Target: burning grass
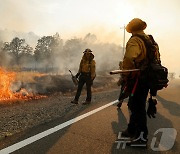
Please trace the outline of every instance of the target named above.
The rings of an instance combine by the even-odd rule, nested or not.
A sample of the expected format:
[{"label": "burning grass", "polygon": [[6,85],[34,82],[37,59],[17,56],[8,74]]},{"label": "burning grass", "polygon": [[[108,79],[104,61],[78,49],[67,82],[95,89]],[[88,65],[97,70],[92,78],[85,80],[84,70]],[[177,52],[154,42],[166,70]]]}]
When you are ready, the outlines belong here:
[{"label": "burning grass", "polygon": [[[5,69],[1,68],[0,69],[0,104],[11,104],[15,102],[20,102],[22,101],[38,99],[46,97],[54,93],[58,93],[64,95],[73,95],[73,97],[76,91],[77,87],[75,87],[71,79],[71,75],[57,75],[43,74],[36,72],[16,72],[6,71]],[[106,90],[107,89],[117,87],[115,83],[116,79],[111,76],[105,75],[98,75],[95,80],[92,89],[93,92],[97,92]],[[84,88],[85,90],[85,85]]]},{"label": "burning grass", "polygon": [[[32,72],[31,75],[28,73],[24,73],[24,75],[21,74],[23,73],[17,73],[4,70],[6,69],[0,68],[0,101],[2,102],[6,101],[19,100],[28,100],[37,99],[45,97],[45,96],[38,95],[31,92],[31,93],[26,90],[25,88],[21,87],[20,87],[18,91],[14,91],[11,89],[13,82],[20,80],[22,81],[20,82],[31,81],[32,83],[33,79],[33,76],[35,76],[35,74],[32,75]],[[40,74],[36,73],[36,76],[40,76]]]},{"label": "burning grass", "polygon": [[17,75],[13,72],[8,72],[1,68],[0,69],[0,100],[13,99],[15,98],[13,93],[10,88],[11,84],[15,79],[15,75]]}]

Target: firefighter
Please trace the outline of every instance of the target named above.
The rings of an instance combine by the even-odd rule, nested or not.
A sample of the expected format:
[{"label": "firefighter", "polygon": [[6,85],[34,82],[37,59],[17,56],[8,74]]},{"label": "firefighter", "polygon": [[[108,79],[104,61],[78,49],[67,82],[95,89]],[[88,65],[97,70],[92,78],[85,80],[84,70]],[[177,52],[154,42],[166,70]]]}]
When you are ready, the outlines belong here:
[{"label": "firefighter", "polygon": [[92,93],[91,91],[91,87],[93,83],[93,81],[95,78],[96,77],[95,68],[96,62],[95,64],[94,56],[91,50],[89,49],[87,49],[83,52],[84,54],[80,63],[79,70],[77,74],[76,73],[76,78],[79,78],[79,81],[77,91],[75,97],[73,101],[71,101],[71,103],[76,104],[78,104],[78,101],[81,94],[82,89],[84,85],[85,84],[86,84],[87,96],[85,102],[83,103],[84,105],[92,103],[91,102]]},{"label": "firefighter", "polygon": [[[137,84],[136,89],[133,96],[129,97],[128,106],[131,112],[128,126],[126,130],[122,132],[122,136],[125,137],[129,137],[133,139],[127,144],[129,145],[136,144],[146,144],[147,146],[147,140],[148,130],[147,126],[146,107],[146,100],[148,95],[149,89],[148,83],[144,80],[145,74],[142,74],[146,72],[141,71],[140,77],[139,75]],[[146,22],[145,22],[138,18],[134,18],[134,19],[130,21],[126,27],[126,31],[132,34],[133,37],[131,37],[128,41],[126,45],[126,50],[122,64],[122,69],[142,69],[147,60],[146,57],[146,50],[147,52],[144,42],[138,37],[133,35],[142,35],[148,39],[148,35],[144,34],[144,30],[147,26]],[[134,80],[137,80],[134,78],[138,78],[136,73],[129,73],[127,74],[123,74],[123,75],[120,82],[123,83],[128,83]]]}]

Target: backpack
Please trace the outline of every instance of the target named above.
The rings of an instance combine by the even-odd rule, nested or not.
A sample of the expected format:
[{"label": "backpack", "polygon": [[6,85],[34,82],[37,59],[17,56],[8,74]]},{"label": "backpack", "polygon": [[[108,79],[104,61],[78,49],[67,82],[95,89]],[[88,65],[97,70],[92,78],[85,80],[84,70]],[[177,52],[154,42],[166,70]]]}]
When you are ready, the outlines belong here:
[{"label": "backpack", "polygon": [[137,35],[132,35],[139,37],[144,42],[147,52],[145,62],[146,60],[146,64],[145,70],[146,74],[146,78],[148,82],[148,84],[150,88],[150,93],[152,96],[156,96],[157,95],[157,91],[163,89],[163,88],[168,86],[168,81],[169,83],[168,76],[168,69],[165,67],[161,65],[159,49],[158,45],[155,41],[152,35],[147,35],[150,37],[148,38],[144,37],[146,36],[135,34]]}]

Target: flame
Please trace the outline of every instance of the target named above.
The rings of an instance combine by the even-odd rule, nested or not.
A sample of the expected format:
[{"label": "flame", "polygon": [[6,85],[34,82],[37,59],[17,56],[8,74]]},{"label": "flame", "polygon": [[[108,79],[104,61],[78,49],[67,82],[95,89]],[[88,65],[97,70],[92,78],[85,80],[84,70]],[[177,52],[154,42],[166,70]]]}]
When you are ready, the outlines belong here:
[{"label": "flame", "polygon": [[15,93],[14,96],[19,99],[27,100],[38,99],[46,97],[47,96],[40,95],[36,95],[32,93],[29,93],[26,89],[22,88],[21,88],[19,92]]},{"label": "flame", "polygon": [[13,72],[8,72],[1,68],[0,69],[0,100],[13,99],[14,99],[14,97],[13,93],[10,89],[11,84],[15,79],[16,74]]},{"label": "flame", "polygon": [[0,67],[0,101],[10,100],[14,100],[21,99],[26,100],[37,99],[42,98],[47,96],[38,95],[32,94],[34,93],[29,93],[26,89],[22,88],[21,88],[19,92],[15,92],[15,94],[11,89],[11,84],[15,81],[16,77],[17,74],[14,72],[9,72],[4,69]]}]

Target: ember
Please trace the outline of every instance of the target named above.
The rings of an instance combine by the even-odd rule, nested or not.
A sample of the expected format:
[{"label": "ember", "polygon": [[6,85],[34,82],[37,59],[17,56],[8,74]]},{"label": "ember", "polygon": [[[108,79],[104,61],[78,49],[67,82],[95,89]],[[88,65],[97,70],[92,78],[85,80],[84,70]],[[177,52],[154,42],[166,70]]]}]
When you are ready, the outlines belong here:
[{"label": "ember", "polygon": [[16,73],[14,72],[9,72],[5,70],[2,68],[0,68],[0,101],[19,99],[28,100],[34,99],[38,99],[43,97],[47,97],[45,96],[38,95],[31,93],[29,93],[26,89],[22,88],[18,91],[20,92],[13,92],[11,89],[11,84],[15,81],[16,77]]}]

